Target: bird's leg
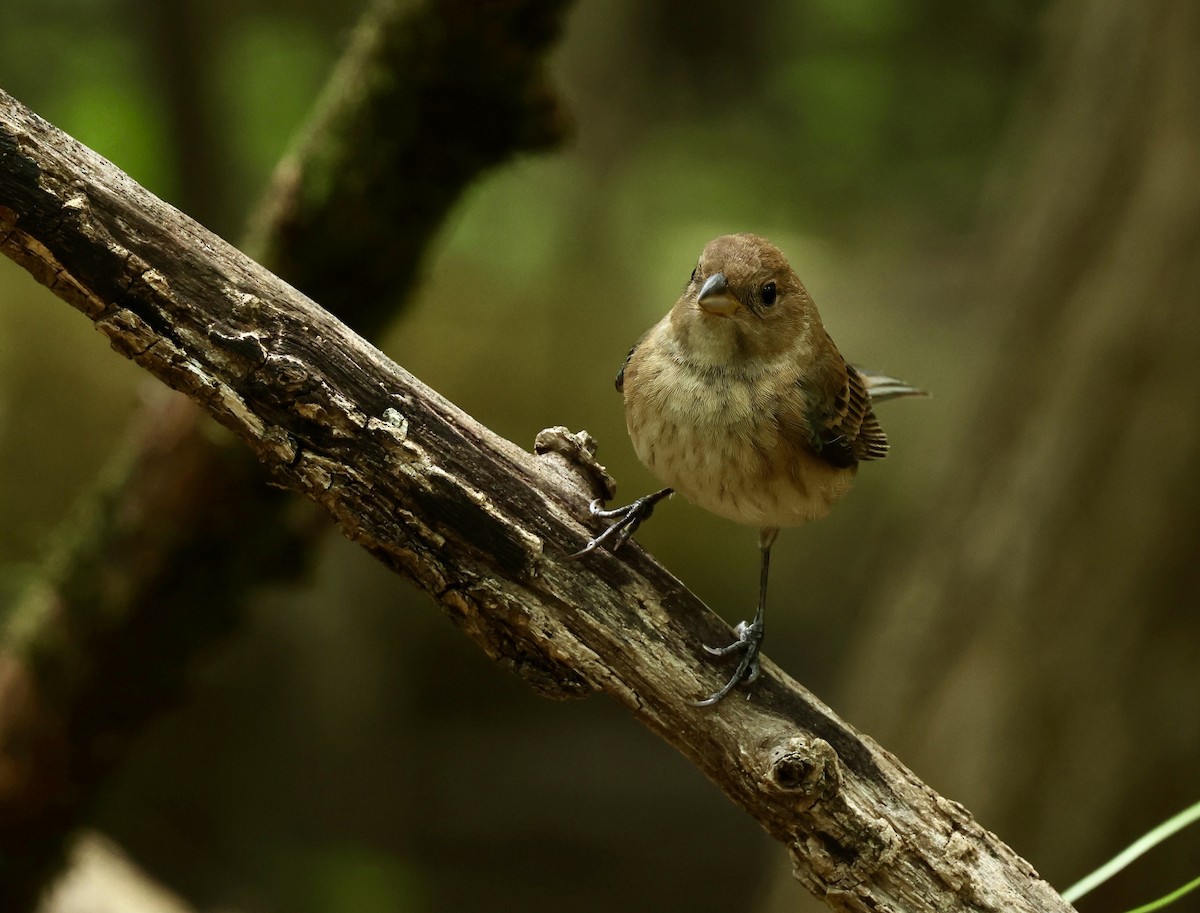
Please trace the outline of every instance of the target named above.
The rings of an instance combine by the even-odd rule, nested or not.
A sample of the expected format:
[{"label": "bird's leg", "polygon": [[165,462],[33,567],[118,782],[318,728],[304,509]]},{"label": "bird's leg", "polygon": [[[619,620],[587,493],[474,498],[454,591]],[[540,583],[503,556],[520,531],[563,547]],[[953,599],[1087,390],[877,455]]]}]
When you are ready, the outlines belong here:
[{"label": "bird's leg", "polygon": [[589,541],[581,550],[567,557],[577,559],[603,545],[613,552],[617,551],[633,534],[644,521],[650,517],[657,503],[673,493],[673,489],[669,487],[642,497],[624,507],[607,510],[601,508],[601,501],[597,499],[592,501],[589,507],[591,516],[615,521],[603,532]]},{"label": "bird's leg", "polygon": [[723,699],[739,684],[753,682],[760,675],[759,655],[764,637],[764,617],[768,582],[770,550],[778,533],[778,528],[765,528],[760,531],[760,551],[761,555],[759,596],[756,614],[751,622],[740,621],[735,628],[736,640],[725,646],[716,648],[705,646],[707,652],[715,656],[726,656],[736,652],[742,654],[732,676],[722,688],[703,700],[696,702],[696,706],[711,706]]}]

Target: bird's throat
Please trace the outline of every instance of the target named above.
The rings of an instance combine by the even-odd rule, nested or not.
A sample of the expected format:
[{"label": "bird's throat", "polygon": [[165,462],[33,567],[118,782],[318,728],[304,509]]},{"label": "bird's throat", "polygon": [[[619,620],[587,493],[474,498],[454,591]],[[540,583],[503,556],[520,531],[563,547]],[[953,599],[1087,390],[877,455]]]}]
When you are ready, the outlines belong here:
[{"label": "bird's throat", "polygon": [[677,361],[702,371],[741,374],[756,361],[750,350],[747,334],[740,322],[725,316],[707,313],[697,308],[683,320],[672,320],[667,328],[667,337]]}]

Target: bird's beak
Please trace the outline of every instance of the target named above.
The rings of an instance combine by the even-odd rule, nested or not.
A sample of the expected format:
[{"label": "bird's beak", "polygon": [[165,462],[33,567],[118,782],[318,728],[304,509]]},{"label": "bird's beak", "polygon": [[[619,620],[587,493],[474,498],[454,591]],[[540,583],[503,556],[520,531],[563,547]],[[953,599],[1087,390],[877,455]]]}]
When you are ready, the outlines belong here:
[{"label": "bird's beak", "polygon": [[725,275],[719,272],[707,278],[699,292],[697,299],[699,306],[706,312],[717,315],[728,316],[734,313],[741,305],[737,298],[730,293]]}]

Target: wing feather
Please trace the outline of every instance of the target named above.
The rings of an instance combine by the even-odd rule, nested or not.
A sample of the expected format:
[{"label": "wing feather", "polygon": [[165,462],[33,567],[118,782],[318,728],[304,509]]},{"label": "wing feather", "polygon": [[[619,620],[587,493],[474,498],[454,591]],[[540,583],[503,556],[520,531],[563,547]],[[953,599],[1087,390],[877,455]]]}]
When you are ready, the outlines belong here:
[{"label": "wing feather", "polygon": [[813,450],[831,464],[840,467],[850,467],[859,461],[881,459],[889,452],[887,439],[872,410],[871,398],[865,381],[859,371],[836,355],[835,370],[831,387],[834,391],[833,395],[810,397],[807,417],[808,437]]},{"label": "wing feather", "polygon": [[638,348],[651,331],[648,330],[634,343],[626,357],[615,379],[615,388],[617,392],[624,393],[624,384],[625,374],[630,362]]}]

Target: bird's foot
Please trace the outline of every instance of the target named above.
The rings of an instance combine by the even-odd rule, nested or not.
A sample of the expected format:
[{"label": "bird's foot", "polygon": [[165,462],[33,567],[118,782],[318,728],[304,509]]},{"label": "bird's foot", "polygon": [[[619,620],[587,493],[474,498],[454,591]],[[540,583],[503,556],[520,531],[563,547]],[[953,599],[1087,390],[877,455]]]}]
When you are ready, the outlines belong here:
[{"label": "bird's foot", "polygon": [[695,702],[695,706],[711,706],[726,698],[738,684],[754,682],[761,673],[759,657],[764,635],[764,627],[761,620],[750,622],[741,621],[735,628],[736,640],[722,647],[710,647],[706,645],[704,649],[711,655],[721,657],[736,653],[742,653],[738,664],[732,676],[724,686],[705,699]]},{"label": "bird's foot", "polygon": [[623,507],[604,510],[599,499],[593,500],[589,506],[590,516],[602,519],[610,519],[615,521],[603,532],[592,539],[580,550],[567,557],[571,559],[577,559],[593,551],[602,544],[611,552],[615,552],[623,546],[645,520],[650,517],[658,501],[672,493],[670,488],[644,496]]}]

